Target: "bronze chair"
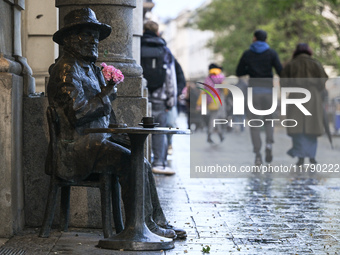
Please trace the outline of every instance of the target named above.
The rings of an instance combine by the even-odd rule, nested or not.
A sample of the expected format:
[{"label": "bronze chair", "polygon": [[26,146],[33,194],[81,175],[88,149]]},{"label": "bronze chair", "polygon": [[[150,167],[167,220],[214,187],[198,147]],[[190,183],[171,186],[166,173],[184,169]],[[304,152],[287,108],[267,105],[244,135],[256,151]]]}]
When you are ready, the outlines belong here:
[{"label": "bronze chair", "polygon": [[56,159],[57,143],[59,128],[59,121],[57,113],[52,105],[47,107],[47,117],[49,129],[50,139],[49,149],[52,150],[51,157],[47,158],[45,167],[51,167],[52,172],[51,175],[47,201],[43,223],[39,235],[41,237],[49,237],[50,231],[54,216],[59,188],[61,188],[60,213],[60,227],[61,231],[67,231],[69,223],[70,197],[70,187],[74,186],[95,187],[100,189],[101,197],[101,207],[103,231],[105,238],[112,237],[113,235],[111,215],[113,210],[113,217],[117,234],[123,230],[123,224],[120,201],[120,190],[118,178],[113,178],[110,173],[94,174],[90,175],[90,177],[82,181],[72,182],[62,179],[57,176],[57,168]]}]

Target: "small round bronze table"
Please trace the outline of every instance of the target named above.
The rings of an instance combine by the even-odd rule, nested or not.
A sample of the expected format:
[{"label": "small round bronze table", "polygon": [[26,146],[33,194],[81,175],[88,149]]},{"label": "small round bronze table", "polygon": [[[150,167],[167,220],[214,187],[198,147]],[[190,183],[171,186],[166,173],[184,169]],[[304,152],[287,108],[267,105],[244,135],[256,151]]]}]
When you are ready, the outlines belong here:
[{"label": "small round bronze table", "polygon": [[84,130],[87,133],[127,133],[131,142],[131,157],[132,175],[130,187],[135,189],[134,192],[135,196],[133,200],[134,205],[132,215],[134,215],[130,221],[126,223],[123,231],[116,235],[110,238],[106,238],[99,241],[98,247],[116,250],[164,250],[174,248],[174,244],[172,239],[159,236],[151,232],[145,224],[144,205],[145,176],[144,161],[144,142],[149,134],[190,134],[190,129],[182,130],[174,128],[153,128],[131,127],[127,127],[125,128],[92,128]]}]

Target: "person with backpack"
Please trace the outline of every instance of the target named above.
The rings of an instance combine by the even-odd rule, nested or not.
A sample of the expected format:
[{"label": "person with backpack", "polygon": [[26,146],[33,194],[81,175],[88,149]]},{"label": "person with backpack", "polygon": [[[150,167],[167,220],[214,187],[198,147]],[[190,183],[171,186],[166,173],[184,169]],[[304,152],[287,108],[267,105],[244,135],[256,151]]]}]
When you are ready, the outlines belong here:
[{"label": "person with backpack", "polygon": [[[149,21],[144,24],[144,31],[143,36],[141,39],[141,65],[143,68],[143,75],[147,82],[147,86],[149,94],[149,100],[152,104],[152,115],[154,118],[155,123],[159,123],[159,127],[166,127],[167,123],[167,112],[171,110],[176,105],[177,87],[175,65],[175,60],[170,50],[166,46],[166,42],[159,36],[158,31],[159,27],[157,23],[152,21]],[[166,135],[152,135],[152,146],[153,158],[152,169],[153,173],[160,174],[172,175],[176,173],[171,168],[167,166],[167,155],[168,145]]]}]

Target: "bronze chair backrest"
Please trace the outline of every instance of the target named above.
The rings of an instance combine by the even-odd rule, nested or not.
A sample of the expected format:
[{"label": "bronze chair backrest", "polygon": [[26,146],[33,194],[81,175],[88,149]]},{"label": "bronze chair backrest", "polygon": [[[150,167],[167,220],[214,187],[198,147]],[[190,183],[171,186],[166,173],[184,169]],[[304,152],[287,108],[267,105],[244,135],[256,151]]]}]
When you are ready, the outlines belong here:
[{"label": "bronze chair backrest", "polygon": [[56,171],[57,161],[55,152],[57,151],[57,137],[59,130],[59,121],[57,113],[54,107],[52,106],[48,106],[46,112],[49,130],[49,135],[50,139],[47,159],[46,157],[45,170],[46,174],[52,175],[56,174]]}]

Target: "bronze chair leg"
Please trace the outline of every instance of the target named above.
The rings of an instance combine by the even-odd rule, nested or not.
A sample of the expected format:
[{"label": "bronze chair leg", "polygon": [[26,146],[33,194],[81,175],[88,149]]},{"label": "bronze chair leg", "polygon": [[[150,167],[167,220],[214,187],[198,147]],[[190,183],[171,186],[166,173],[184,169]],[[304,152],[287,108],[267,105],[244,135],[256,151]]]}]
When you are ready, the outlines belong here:
[{"label": "bronze chair leg", "polygon": [[63,186],[65,187],[61,187],[61,193],[60,212],[60,231],[62,231],[67,232],[68,230],[70,215],[70,186]]},{"label": "bronze chair leg", "polygon": [[50,233],[50,231],[54,216],[59,188],[56,181],[53,177],[51,177],[50,182],[49,191],[47,201],[44,218],[42,226],[39,235],[41,237],[45,237],[45,238],[49,237]]}]

